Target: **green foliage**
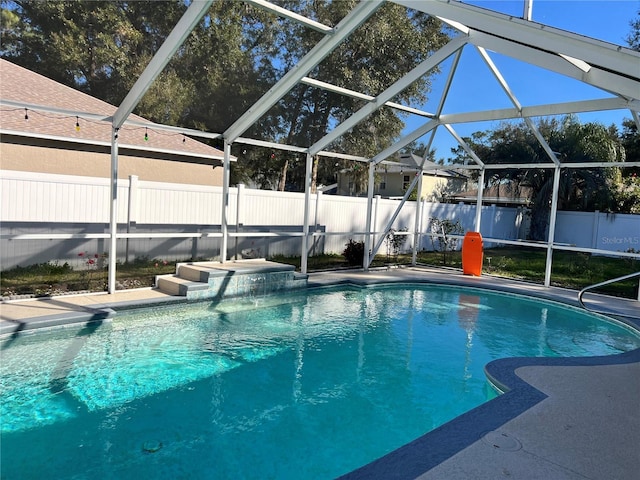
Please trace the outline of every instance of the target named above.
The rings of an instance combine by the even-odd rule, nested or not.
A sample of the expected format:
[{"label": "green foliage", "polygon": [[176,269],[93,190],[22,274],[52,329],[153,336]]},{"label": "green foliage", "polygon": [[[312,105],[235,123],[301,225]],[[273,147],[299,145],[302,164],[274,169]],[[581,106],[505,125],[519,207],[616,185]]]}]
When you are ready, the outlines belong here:
[{"label": "green foliage", "polygon": [[624,178],[617,184],[618,190],[616,195],[616,199],[618,203],[617,210],[635,214],[640,214],[640,178],[635,173],[630,176]]},{"label": "green foliage", "polygon": [[392,255],[396,260],[398,256],[407,239],[407,235],[398,234],[398,232],[407,232],[408,230],[405,226],[399,230],[391,229],[389,231],[385,237],[385,241],[387,248],[387,261]]},{"label": "green foliage", "polygon": [[[574,116],[566,116],[560,119],[552,118],[539,121],[537,127],[541,135],[563,163],[614,162],[625,161],[625,145],[631,145],[638,141],[637,135],[629,131],[623,142],[615,127],[608,128],[598,123],[580,123]],[[627,204],[616,197],[619,192],[617,185],[621,178],[620,169],[613,168],[566,168],[561,171],[558,196],[558,210],[623,212],[620,208]],[[503,122],[496,130],[489,132],[477,132],[465,140],[485,164],[500,164],[549,163],[551,159],[527,124]],[[532,193],[531,227],[528,238],[535,240],[545,240],[553,186],[554,169],[530,169],[497,169],[487,172],[484,188],[500,185],[508,185],[517,197],[526,189]],[[453,150],[455,164],[470,160],[468,155],[461,147]]]},{"label": "green foliage", "polygon": [[[620,135],[620,139],[625,152],[625,161],[630,162],[640,162],[640,135],[636,123],[631,119],[625,119],[622,124],[622,130]],[[623,169],[623,176],[627,177],[633,175],[640,176],[640,167],[633,167]]]},{"label": "green foliage", "polygon": [[[2,54],[10,60],[62,83],[114,104],[119,104],[186,8],[185,3],[144,1],[132,2],[89,1],[67,1],[45,2],[18,1],[3,4],[14,8],[10,10],[20,18],[19,22],[12,22],[9,37],[3,37]],[[163,83],[162,75],[158,82]]]},{"label": "green foliage", "polygon": [[637,12],[637,17],[630,22],[631,30],[629,34],[626,38],[626,40],[630,47],[631,48],[637,51],[640,51],[640,8]]},{"label": "green foliage", "polygon": [[66,261],[63,265],[54,260],[54,262],[50,262],[35,264],[24,267],[18,266],[10,270],[1,272],[3,280],[13,279],[23,277],[47,277],[56,275],[60,275],[72,272],[73,268]]},{"label": "green foliage", "polygon": [[347,261],[348,265],[353,266],[358,266],[362,267],[364,263],[364,255],[365,253],[364,242],[360,241],[358,242],[350,239],[345,248],[342,254]]},{"label": "green foliage", "polygon": [[[243,2],[215,2],[140,101],[134,112],[154,121],[222,133],[307,54],[323,36],[318,32]],[[15,2],[3,2],[1,55],[16,63],[113,104],[120,103],[189,5],[189,1],[72,1],[38,2],[19,0]],[[387,2],[345,42],[329,54],[311,74],[316,79],[376,96],[444,44],[448,40],[436,18]],[[245,135],[264,140],[304,146],[311,145],[363,106],[363,101],[301,84],[270,109]],[[274,156],[263,148],[246,146],[233,153],[239,158],[232,166],[232,183],[253,181],[262,187],[303,191],[306,165],[305,156],[280,151]],[[393,109],[382,109],[357,125],[331,147],[358,155],[371,156],[397,139],[404,127],[403,119]],[[357,1],[286,0],[279,3],[282,7],[334,27],[353,9]],[[405,88],[395,100],[406,104],[425,103],[434,71]],[[334,183],[336,171],[344,167],[345,161],[320,161],[314,159],[314,183]],[[367,174],[364,168],[355,181],[362,183]]]},{"label": "green foliage", "polygon": [[[3,297],[26,294],[40,296],[59,295],[71,292],[82,291],[105,291],[107,284],[107,271],[106,266],[107,254],[89,254],[82,252],[78,256],[78,260],[74,267],[68,263],[51,262],[31,265],[26,267],[18,267],[2,272],[0,279],[0,290]],[[154,286],[155,275],[175,272],[175,262],[170,262],[157,259],[150,260],[146,257],[140,257],[131,262],[118,265],[116,273],[118,288],[133,288]]]},{"label": "green foliage", "polygon": [[[318,255],[314,255],[307,257],[307,267],[309,271],[315,271],[330,270],[345,267],[345,260],[344,256],[337,254],[320,254]],[[301,265],[301,258],[297,256],[273,255],[269,260],[274,262],[293,265],[300,270]]]},{"label": "green foliage", "polygon": [[[440,21],[417,12],[408,12],[402,7],[387,2],[345,42],[328,55],[311,74],[315,79],[376,96],[446,42],[446,36],[441,33]],[[262,129],[268,140],[298,145],[312,145],[363,106],[363,101],[306,85],[298,85],[264,117],[270,130]],[[392,143],[400,134],[404,125],[397,113],[390,109],[381,109],[355,126],[334,144],[332,148],[357,155],[370,156]],[[276,79],[289,70],[316,44],[320,37],[318,33],[294,22],[280,22],[270,36],[273,41],[271,55],[263,72],[269,71]],[[281,189],[303,191],[306,165],[304,157],[279,152],[267,171],[257,162],[244,164],[248,172],[255,168],[262,169],[255,175],[249,174],[250,178],[261,177],[262,181]],[[337,25],[356,4],[355,0],[338,1],[284,1],[283,6],[328,25]],[[314,183],[329,184],[335,182],[335,171],[349,167],[347,160],[314,161]],[[429,88],[430,76],[424,76],[402,92],[395,101],[409,103],[424,102]],[[354,184],[362,184],[367,175],[366,168],[354,173]],[[403,55],[394,55],[401,50]]]}]

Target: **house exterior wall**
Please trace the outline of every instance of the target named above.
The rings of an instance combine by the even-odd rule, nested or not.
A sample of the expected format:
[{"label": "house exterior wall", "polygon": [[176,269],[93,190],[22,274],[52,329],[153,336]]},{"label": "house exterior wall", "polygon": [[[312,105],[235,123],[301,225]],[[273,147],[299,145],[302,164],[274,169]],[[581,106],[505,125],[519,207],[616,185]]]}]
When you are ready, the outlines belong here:
[{"label": "house exterior wall", "polygon": [[[379,195],[383,197],[402,197],[406,191],[406,187],[413,181],[415,174],[412,170],[405,172],[397,172],[377,173],[375,179],[374,195]],[[456,178],[430,175],[423,175],[422,185],[421,198],[428,201],[440,200],[442,192],[454,193],[462,191],[465,186],[465,180]],[[354,196],[366,194],[366,190],[359,193],[352,183],[352,176],[347,173],[339,173],[338,180],[337,194]]]},{"label": "house exterior wall", "polygon": [[[5,136],[0,144],[0,168],[7,170],[27,171],[54,174],[110,178],[111,166],[111,155],[105,148],[35,139],[11,142]],[[137,175],[140,180],[214,186],[222,186],[222,167],[190,163],[178,162],[166,155],[155,154],[146,156],[127,153],[119,155],[118,178],[127,178],[131,175]]]},{"label": "house exterior wall", "polygon": [[421,198],[428,201],[440,200],[441,194],[448,186],[452,183],[449,178],[445,177],[428,176],[423,176],[422,185]]},{"label": "house exterior wall", "polygon": [[[404,196],[403,183],[403,179],[404,175],[401,173],[378,173],[376,180],[376,186],[374,194],[384,196],[382,197],[399,196]],[[412,178],[413,174],[407,173],[410,178]]]}]

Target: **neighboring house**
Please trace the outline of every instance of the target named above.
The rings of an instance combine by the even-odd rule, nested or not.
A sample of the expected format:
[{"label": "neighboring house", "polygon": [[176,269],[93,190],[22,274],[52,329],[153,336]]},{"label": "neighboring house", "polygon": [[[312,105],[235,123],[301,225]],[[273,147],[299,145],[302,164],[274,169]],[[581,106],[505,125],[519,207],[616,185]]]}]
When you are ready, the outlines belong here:
[{"label": "neighboring house", "polygon": [[[107,121],[100,121],[95,115],[110,117],[116,112],[116,107],[0,58],[0,169],[99,177],[111,177],[111,124]],[[221,186],[223,152],[178,132],[156,131],[146,119],[130,114],[129,119],[136,122],[148,123],[150,127],[124,124],[119,133],[118,178],[136,175],[140,180],[214,186]],[[73,117],[67,113],[56,112],[87,112]]]},{"label": "neighboring house", "polygon": [[[400,162],[387,162],[376,165],[376,170],[374,194],[387,198],[395,198],[403,196],[419,170],[418,165],[422,162],[421,158],[413,154],[405,154],[400,156]],[[462,191],[466,188],[467,180],[466,176],[442,166],[426,160],[423,167],[422,187],[419,198],[429,201],[438,201]],[[360,196],[366,193],[366,188],[362,191],[355,182],[352,170],[343,170],[338,173],[337,195]],[[359,168],[367,168],[365,165]]]},{"label": "neighboring house", "polygon": [[[506,182],[483,189],[482,204],[492,204],[505,207],[527,207],[531,205],[534,191],[529,187],[521,187],[517,188],[512,182]],[[455,194],[449,197],[450,201],[456,203],[460,202],[476,204],[477,200],[477,196],[478,190],[471,190]]]}]

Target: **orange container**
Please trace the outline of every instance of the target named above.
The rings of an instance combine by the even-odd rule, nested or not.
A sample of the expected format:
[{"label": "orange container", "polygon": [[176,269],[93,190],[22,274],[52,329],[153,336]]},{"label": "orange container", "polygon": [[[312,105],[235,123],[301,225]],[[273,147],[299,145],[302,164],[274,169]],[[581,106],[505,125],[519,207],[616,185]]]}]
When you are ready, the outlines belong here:
[{"label": "orange container", "polygon": [[463,274],[468,275],[481,276],[483,261],[483,248],[482,237],[479,232],[467,232],[463,240],[462,249],[462,262]]}]

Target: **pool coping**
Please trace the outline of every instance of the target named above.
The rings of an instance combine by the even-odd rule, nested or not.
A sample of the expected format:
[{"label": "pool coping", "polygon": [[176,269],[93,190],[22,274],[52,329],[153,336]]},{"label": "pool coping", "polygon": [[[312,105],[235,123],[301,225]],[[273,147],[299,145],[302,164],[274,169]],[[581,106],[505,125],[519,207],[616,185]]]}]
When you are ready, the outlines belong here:
[{"label": "pool coping", "polygon": [[[380,458],[341,477],[345,480],[367,479],[496,478],[524,472],[526,478],[563,479],[603,478],[598,474],[611,467],[604,455],[600,462],[583,453],[600,444],[603,451],[613,445],[620,450],[640,443],[640,422],[634,412],[616,411],[617,403],[600,405],[602,385],[621,378],[608,387],[611,394],[621,392],[618,403],[624,405],[630,395],[638,398],[640,391],[640,348],[624,354],[601,357],[557,358],[506,358],[490,362],[485,368],[488,379],[506,393],[454,419]],[[78,325],[111,319],[119,310],[171,303],[187,303],[185,299],[161,294],[152,289],[140,289],[123,294],[95,294],[91,296],[71,296],[3,302],[0,318],[0,334],[4,337],[53,326]],[[335,271],[309,274],[308,288],[317,288],[348,284],[361,287],[385,283],[434,283],[451,286],[473,287],[529,296],[578,306],[577,291],[542,286],[492,277],[468,277],[454,271],[413,267],[364,271]],[[566,405],[562,394],[546,378],[568,369],[560,384],[567,390],[584,391],[583,368],[589,368],[587,394],[575,405]],[[640,457],[633,449],[617,461],[617,475],[609,478],[634,478],[640,467]],[[567,438],[575,432],[554,430],[553,426],[567,421],[563,417],[583,410],[582,437]],[[30,303],[37,303],[36,315],[23,317],[13,308],[13,319],[4,317],[8,307],[26,307]],[[592,413],[603,411],[616,413],[622,422],[616,425],[602,424]],[[594,295],[593,299],[614,318],[616,299]],[[640,311],[637,319],[616,318],[640,330]],[[547,413],[539,428],[536,422],[541,410]],[[553,452],[547,451],[547,445],[559,445]],[[624,310],[636,306],[622,302]]]}]

